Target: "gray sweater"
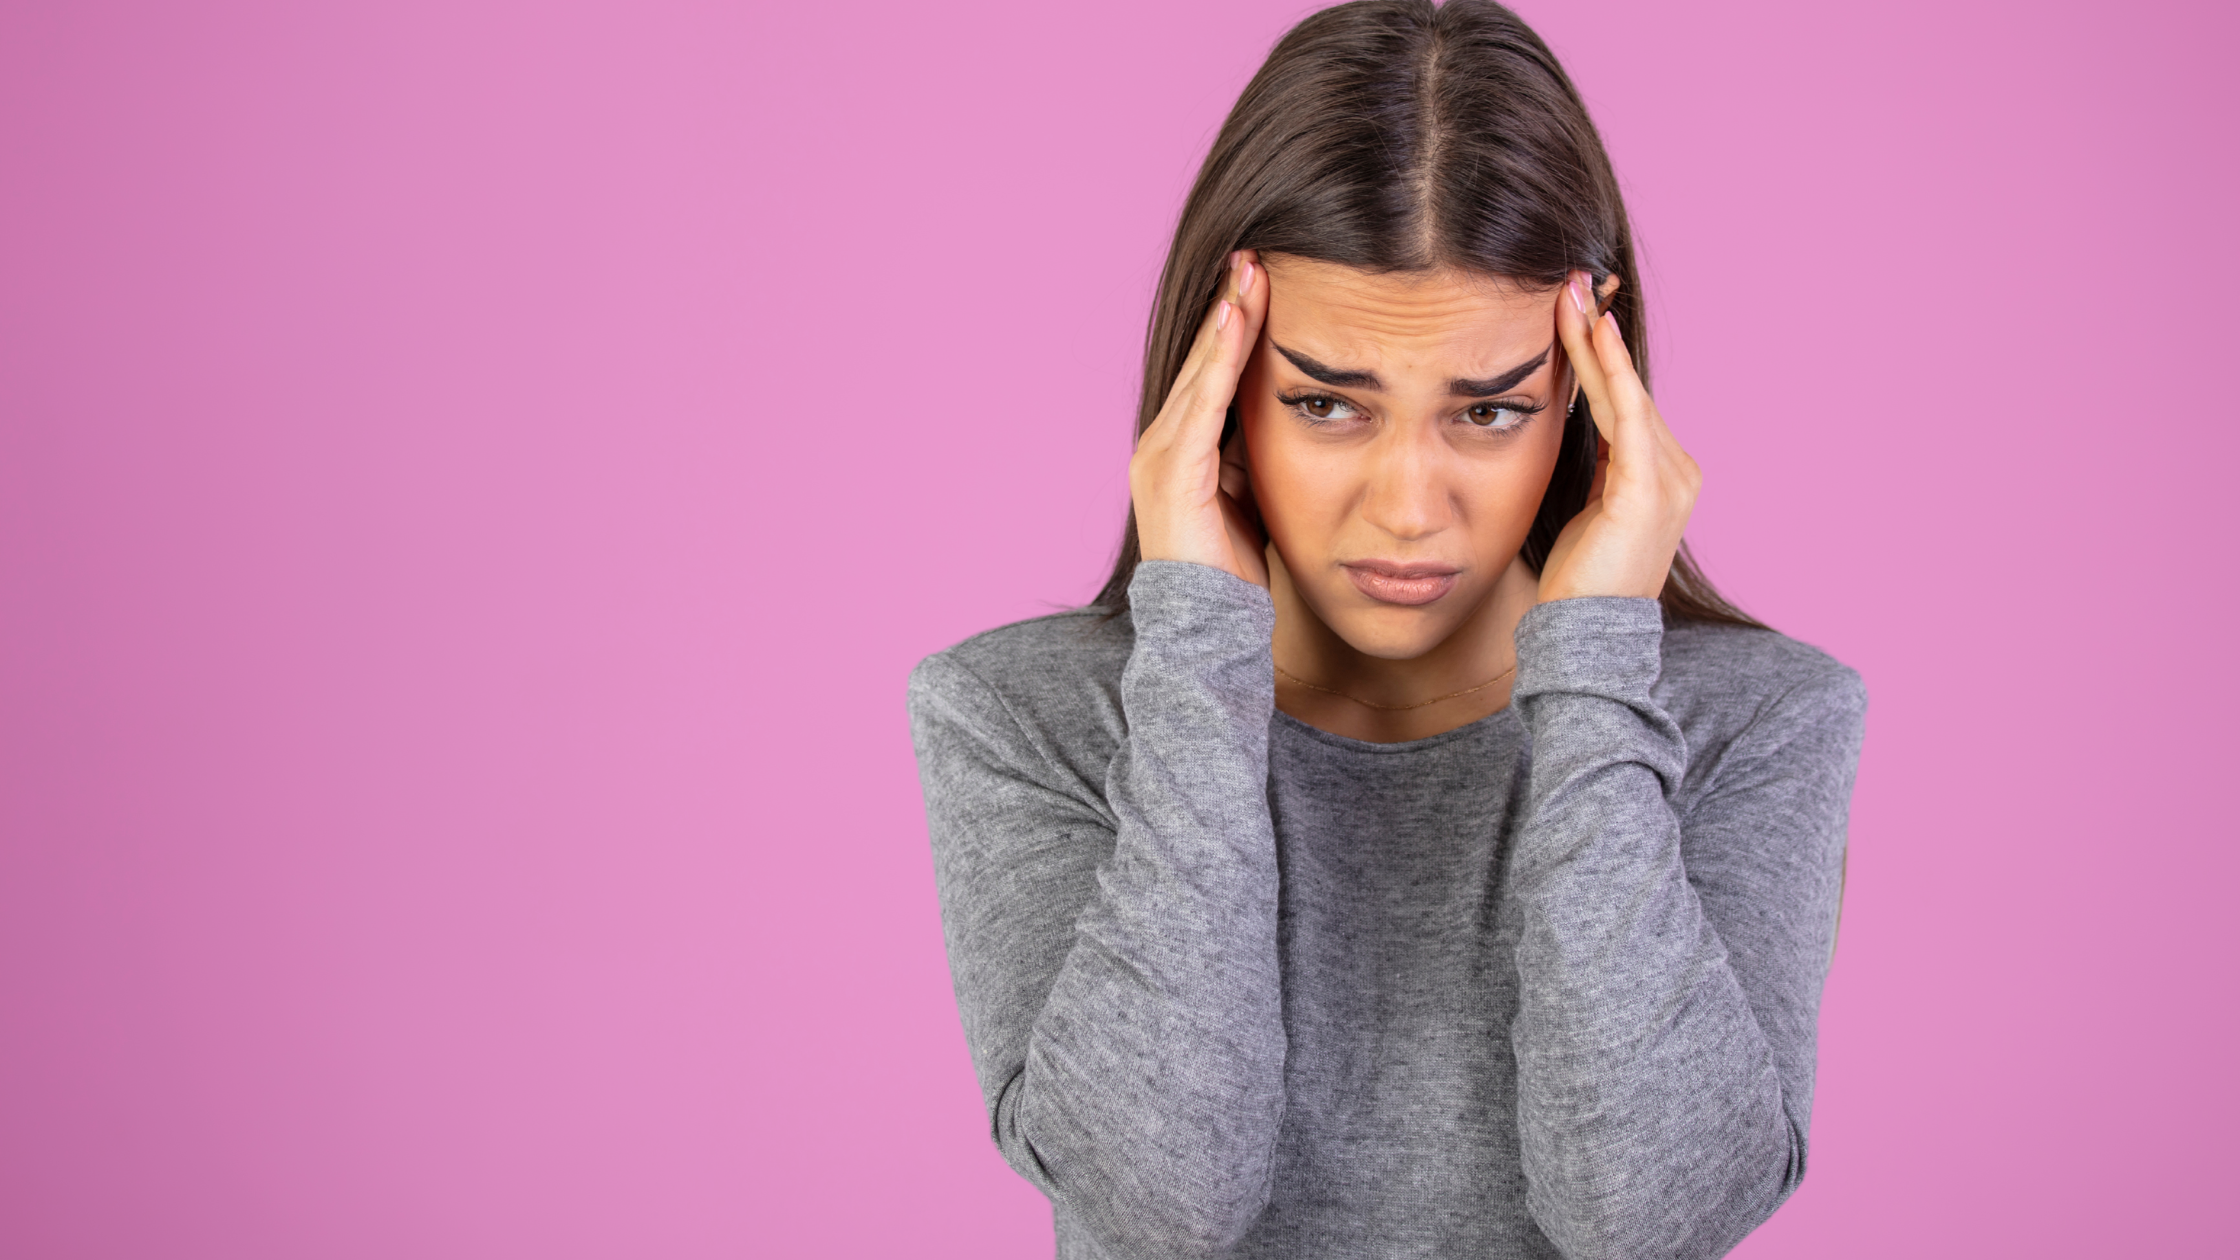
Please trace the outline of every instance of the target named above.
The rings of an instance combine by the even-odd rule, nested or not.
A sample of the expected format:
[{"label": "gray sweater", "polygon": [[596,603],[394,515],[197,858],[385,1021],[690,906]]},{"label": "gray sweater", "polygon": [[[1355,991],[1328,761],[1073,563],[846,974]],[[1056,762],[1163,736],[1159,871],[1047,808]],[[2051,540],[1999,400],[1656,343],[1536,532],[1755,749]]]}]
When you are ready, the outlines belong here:
[{"label": "gray sweater", "polygon": [[1847,816],[1865,703],[1858,675],[1816,650],[1767,631],[1664,623],[1654,600],[1602,598],[1545,603],[1522,619],[1511,707],[1464,727],[1406,744],[1370,744],[1317,730],[1274,710],[1269,595],[1217,569],[1149,561],[1134,576],[1128,617],[1088,609],[999,628],[926,659],[911,677],[910,704],[958,1002],[998,1147],[1053,1202],[1060,1260],[1192,1257],[1708,1257],[1723,1254],[1771,1213],[1803,1176],[1818,999],[1833,944]]}]

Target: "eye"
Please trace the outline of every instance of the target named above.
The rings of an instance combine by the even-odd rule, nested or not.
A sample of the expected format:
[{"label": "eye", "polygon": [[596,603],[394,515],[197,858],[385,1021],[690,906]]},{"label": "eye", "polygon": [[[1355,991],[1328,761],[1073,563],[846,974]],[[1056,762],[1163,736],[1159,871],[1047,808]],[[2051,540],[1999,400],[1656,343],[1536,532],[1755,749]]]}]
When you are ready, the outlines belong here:
[{"label": "eye", "polygon": [[1299,393],[1279,396],[1279,400],[1304,417],[1317,422],[1359,418],[1360,412],[1351,404],[1325,394]]},{"label": "eye", "polygon": [[1536,407],[1522,407],[1514,403],[1488,402],[1477,403],[1466,410],[1465,416],[1472,424],[1482,428],[1497,430],[1512,430],[1520,427],[1542,408]]}]

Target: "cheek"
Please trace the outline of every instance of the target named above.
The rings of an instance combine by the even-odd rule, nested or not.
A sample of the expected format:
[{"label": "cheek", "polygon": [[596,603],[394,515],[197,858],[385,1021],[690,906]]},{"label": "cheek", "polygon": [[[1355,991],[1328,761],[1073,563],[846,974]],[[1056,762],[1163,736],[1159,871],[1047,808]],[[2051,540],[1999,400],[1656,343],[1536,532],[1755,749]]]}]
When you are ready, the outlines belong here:
[{"label": "cheek", "polygon": [[1503,459],[1484,461],[1460,482],[1470,518],[1478,524],[1478,533],[1522,540],[1537,515],[1562,447],[1563,417],[1544,415],[1538,419],[1553,423],[1536,423]]},{"label": "cheek", "polygon": [[1354,462],[1345,451],[1312,441],[1279,405],[1246,403],[1241,413],[1255,500],[1263,520],[1278,541],[1311,533],[1326,533],[1336,528],[1353,496],[1347,488]]}]

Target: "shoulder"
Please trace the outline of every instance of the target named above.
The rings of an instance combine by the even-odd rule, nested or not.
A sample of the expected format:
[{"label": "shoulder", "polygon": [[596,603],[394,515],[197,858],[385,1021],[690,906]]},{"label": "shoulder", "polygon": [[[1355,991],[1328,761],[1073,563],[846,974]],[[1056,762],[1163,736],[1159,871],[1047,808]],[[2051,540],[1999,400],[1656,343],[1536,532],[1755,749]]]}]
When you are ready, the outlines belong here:
[{"label": "shoulder", "polygon": [[937,727],[968,731],[977,743],[1000,745],[1006,760],[1064,764],[1086,779],[1101,783],[1103,770],[1124,731],[1119,701],[1120,680],[1134,642],[1129,615],[1094,606],[1018,622],[984,632],[926,658],[911,672],[908,706],[922,746],[929,731]]},{"label": "shoulder", "polygon": [[1662,654],[1662,673],[1656,689],[1659,702],[1681,725],[1693,752],[1710,752],[1738,742],[1781,742],[1811,730],[1855,736],[1863,721],[1867,698],[1861,675],[1824,651],[1771,630],[1707,623],[1678,623],[1666,628]]},{"label": "shoulder", "polygon": [[1690,691],[1706,690],[1725,694],[1783,692],[1802,686],[1858,695],[1863,703],[1864,689],[1860,675],[1823,650],[1771,630],[1710,623],[1681,622],[1667,627],[1663,644],[1663,675],[1668,682]]},{"label": "shoulder", "polygon": [[1017,622],[978,634],[926,658],[911,672],[910,691],[913,706],[927,699],[956,698],[969,691],[985,691],[1030,713],[1075,700],[1107,683],[1115,689],[1134,641],[1128,614],[1114,615],[1102,607],[1090,607]]}]

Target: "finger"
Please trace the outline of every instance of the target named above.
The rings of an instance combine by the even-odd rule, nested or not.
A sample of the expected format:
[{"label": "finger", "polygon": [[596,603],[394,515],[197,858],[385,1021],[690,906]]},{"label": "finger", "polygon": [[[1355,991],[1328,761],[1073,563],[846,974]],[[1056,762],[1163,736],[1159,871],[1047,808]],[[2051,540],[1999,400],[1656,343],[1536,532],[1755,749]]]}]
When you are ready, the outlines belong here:
[{"label": "finger", "polygon": [[1622,450],[1631,458],[1639,443],[1655,443],[1654,435],[1645,430],[1642,423],[1647,394],[1632,366],[1630,355],[1617,328],[1614,315],[1606,314],[1594,321],[1591,342],[1605,396],[1610,400],[1606,411],[1598,401],[1596,408],[1598,419],[1608,418],[1597,426],[1615,449]]},{"label": "finger", "polygon": [[1162,412],[1161,420],[1171,413],[1175,421],[1170,440],[1183,445],[1212,444],[1216,439],[1265,313],[1268,282],[1252,251],[1241,251],[1233,256],[1217,298],[1200,329],[1199,339]]},{"label": "finger", "polygon": [[1249,335],[1244,339],[1247,346],[1253,343],[1267,311],[1269,288],[1266,271],[1256,250],[1238,251],[1239,268],[1237,272],[1238,290],[1238,303],[1246,321],[1245,328]]},{"label": "finger", "polygon": [[1597,322],[1595,343],[1614,405],[1613,423],[1609,426],[1611,461],[1605,473],[1627,492],[1644,491],[1653,495],[1649,501],[1676,508],[1684,520],[1700,487],[1700,470],[1673,435],[1640,378],[1613,317],[1607,316]]},{"label": "finger", "polygon": [[1204,365],[1216,352],[1217,323],[1221,305],[1218,299],[1201,320],[1197,333],[1158,413],[1138,438],[1138,448],[1165,446],[1175,439],[1177,429],[1182,426],[1184,413],[1194,407],[1204,375]]},{"label": "finger", "polygon": [[1604,371],[1606,389],[1612,397],[1614,408],[1614,430],[1628,433],[1627,442],[1645,437],[1668,456],[1682,453],[1675,437],[1671,434],[1637,370],[1613,315],[1604,315],[1595,326],[1595,342],[1598,359]]},{"label": "finger", "polygon": [[1256,251],[1238,251],[1232,255],[1220,289],[1200,333],[1205,351],[1190,367],[1190,389],[1220,393],[1220,407],[1225,409],[1264,320],[1268,290],[1265,269],[1259,265]]},{"label": "finger", "polygon": [[1593,342],[1606,389],[1619,407],[1632,406],[1635,410],[1648,403],[1649,395],[1637,371],[1613,313],[1605,313],[1595,321]]},{"label": "finger", "polygon": [[1557,326],[1576,384],[1586,396],[1597,431],[1605,438],[1611,435],[1614,408],[1607,375],[1603,368],[1600,350],[1595,344],[1595,327],[1588,312],[1593,309],[1589,277],[1583,272],[1573,272],[1557,300]]},{"label": "finger", "polygon": [[1218,286],[1215,300],[1202,316],[1189,348],[1162,403],[1160,411],[1138,440],[1139,447],[1149,443],[1164,444],[1174,438],[1181,414],[1190,408],[1202,385],[1206,363],[1218,354],[1223,333],[1235,259],[1233,254]]},{"label": "finger", "polygon": [[1189,378],[1201,372],[1218,357],[1225,343],[1231,340],[1229,328],[1242,289],[1248,282],[1239,270],[1246,265],[1247,252],[1237,251],[1227,256],[1217,285],[1215,297],[1202,318],[1192,347],[1177,381]]},{"label": "finger", "polygon": [[1593,341],[1599,366],[1603,373],[1605,391],[1612,400],[1610,422],[1601,429],[1611,442],[1625,476],[1660,476],[1666,469],[1687,458],[1665,425],[1635,366],[1613,315],[1605,315],[1595,323]]},{"label": "finger", "polygon": [[1234,321],[1238,258],[1233,253],[1224,268],[1213,301],[1202,316],[1190,347],[1162,406],[1162,417],[1181,414],[1184,402],[1202,391],[1206,383],[1209,368],[1219,360],[1226,345],[1234,340],[1229,327]]}]

